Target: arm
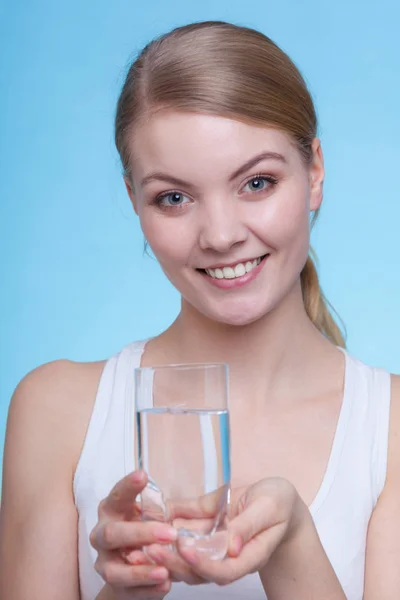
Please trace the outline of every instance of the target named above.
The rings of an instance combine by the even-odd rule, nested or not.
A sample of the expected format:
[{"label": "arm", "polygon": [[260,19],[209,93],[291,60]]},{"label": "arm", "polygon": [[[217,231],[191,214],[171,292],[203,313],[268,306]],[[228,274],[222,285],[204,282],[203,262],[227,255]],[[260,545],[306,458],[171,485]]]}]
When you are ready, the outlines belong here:
[{"label": "arm", "polygon": [[[308,508],[291,483],[284,479],[271,477],[260,481],[246,489],[244,494],[234,502],[234,511],[228,526],[230,542],[227,555],[223,561],[213,561],[188,546],[178,546],[179,553],[198,575],[206,580],[222,585],[227,585],[250,573],[258,572],[268,600],[346,600],[346,596],[320,541],[319,536]],[[170,563],[164,562],[169,569]]]},{"label": "arm", "polygon": [[57,361],[38,368],[27,375],[18,386],[12,398],[8,419],[4,459],[3,492],[0,520],[0,597],[9,600],[79,600],[79,593],[77,559],[77,516],[72,494],[72,481],[75,464],[79,455],[91,409],[88,402],[84,403],[82,395],[90,390],[81,384],[84,378],[82,365],[65,361]]},{"label": "arm", "polygon": [[[400,595],[400,413],[400,376],[392,376],[392,395],[387,478],[385,486],[370,521],[367,541],[365,586],[363,600],[391,600]],[[298,538],[293,540],[290,547],[281,546],[268,563],[260,575],[269,600],[294,597],[298,600],[319,598],[344,600],[345,596],[319,540],[314,527],[311,522]],[[290,572],[290,580],[286,575]]]},{"label": "arm", "polygon": [[400,376],[392,376],[392,393],[388,461],[386,484],[378,501],[369,524],[366,557],[366,570],[364,596],[364,600],[390,600],[400,597],[400,464]]},{"label": "arm", "polygon": [[280,600],[288,598],[296,598],[296,600],[346,600],[346,596],[321,543],[311,516],[296,536],[287,542],[282,544],[272,556],[267,564],[259,573],[265,591],[269,600]]}]

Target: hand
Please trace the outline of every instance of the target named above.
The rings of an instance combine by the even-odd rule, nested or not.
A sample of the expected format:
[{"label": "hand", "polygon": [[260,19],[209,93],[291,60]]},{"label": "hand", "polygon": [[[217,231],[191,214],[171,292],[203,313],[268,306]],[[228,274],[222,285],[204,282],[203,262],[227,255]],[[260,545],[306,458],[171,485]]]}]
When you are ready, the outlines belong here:
[{"label": "hand", "polygon": [[[176,545],[178,552],[173,552],[170,548],[156,544],[152,544],[146,548],[146,553],[154,563],[167,568],[170,573],[171,580],[174,581],[184,582],[190,585],[196,585],[210,583],[210,580],[201,576],[193,570],[188,562],[184,559],[181,551],[184,544],[187,543],[187,538],[178,538]],[[179,529],[179,525],[182,525],[182,520],[191,522],[192,526],[198,520],[199,528],[203,527],[206,521],[210,520],[209,527],[212,527],[212,522],[217,512],[220,499],[220,490],[199,497],[171,502],[169,503],[169,510],[173,525]],[[239,503],[247,487],[243,487],[231,490],[230,497],[230,517],[233,518],[237,513]],[[238,552],[235,548],[235,542],[228,545],[227,556],[237,556]]]},{"label": "hand", "polygon": [[[232,518],[228,527],[230,543],[227,558],[221,561],[214,561],[206,558],[192,549],[178,544],[179,556],[172,557],[167,548],[161,548],[158,552],[157,564],[162,564],[169,569],[180,573],[181,579],[187,581],[196,575],[204,582],[214,582],[220,585],[226,585],[250,573],[261,571],[276,550],[283,547],[299,534],[305,524],[311,520],[311,515],[292,484],[281,478],[267,478],[246,489],[237,490],[232,493]],[[193,508],[191,517],[199,516],[199,508]],[[157,554],[151,554],[152,558],[157,558]]]},{"label": "hand", "polygon": [[[218,508],[220,498],[220,493],[217,489],[216,491],[197,498],[181,500],[171,500],[168,504],[168,510],[172,525],[178,530],[185,522],[190,521],[192,525],[199,519],[198,527],[203,527],[208,520],[210,528]],[[155,543],[146,546],[146,555],[153,563],[167,568],[172,582],[182,582],[192,585],[197,585],[209,583],[207,580],[195,573],[177,551],[172,550],[169,546]],[[176,550],[187,539],[178,537],[176,544]],[[134,555],[130,554],[127,558],[130,562]]]},{"label": "hand", "polygon": [[156,522],[143,522],[140,518],[140,510],[136,502],[137,495],[143,490],[147,483],[147,476],[142,472],[136,471],[117,483],[107,498],[100,503],[98,511],[98,522],[90,535],[90,543],[98,552],[95,568],[112,590],[117,600],[143,599],[150,600],[164,598],[171,588],[171,581],[168,570],[163,566],[154,565],[144,553],[142,547],[155,543],[163,545],[172,543],[176,538],[177,532],[167,524]]}]

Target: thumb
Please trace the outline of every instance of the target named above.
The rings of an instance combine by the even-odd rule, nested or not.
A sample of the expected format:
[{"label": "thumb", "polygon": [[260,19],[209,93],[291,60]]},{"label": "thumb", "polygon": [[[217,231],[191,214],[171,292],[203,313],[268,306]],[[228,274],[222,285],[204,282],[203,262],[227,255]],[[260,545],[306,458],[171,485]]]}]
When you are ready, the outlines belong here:
[{"label": "thumb", "polygon": [[118,482],[111,491],[108,496],[100,505],[99,512],[102,512],[109,516],[125,516],[131,514],[133,509],[134,503],[138,495],[146,487],[148,480],[147,474],[142,471],[135,471],[129,474]]},{"label": "thumb", "polygon": [[249,503],[243,511],[230,522],[228,527],[229,541],[229,546],[228,553],[232,556],[237,556],[240,552],[242,547],[253,538],[267,529],[277,525],[276,513],[272,499],[265,497],[256,499]]}]

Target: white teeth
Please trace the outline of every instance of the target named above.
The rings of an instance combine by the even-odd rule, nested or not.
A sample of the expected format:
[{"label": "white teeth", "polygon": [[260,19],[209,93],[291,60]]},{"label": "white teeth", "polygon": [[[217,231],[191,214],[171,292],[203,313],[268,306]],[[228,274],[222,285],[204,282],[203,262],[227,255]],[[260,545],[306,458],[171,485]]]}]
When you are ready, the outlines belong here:
[{"label": "white teeth", "polygon": [[223,267],[222,271],[223,273],[224,278],[228,279],[232,279],[235,278],[235,272],[233,268],[229,267]]},{"label": "white teeth", "polygon": [[236,265],[234,269],[235,275],[237,277],[243,276],[246,272],[245,264],[244,266],[241,262],[237,265]]},{"label": "white teeth", "polygon": [[262,262],[260,257],[252,261],[248,261],[244,264],[245,263],[239,263],[233,267],[227,267],[212,269],[206,269],[206,273],[213,278],[222,279],[231,279],[243,276],[244,275],[249,272]]}]

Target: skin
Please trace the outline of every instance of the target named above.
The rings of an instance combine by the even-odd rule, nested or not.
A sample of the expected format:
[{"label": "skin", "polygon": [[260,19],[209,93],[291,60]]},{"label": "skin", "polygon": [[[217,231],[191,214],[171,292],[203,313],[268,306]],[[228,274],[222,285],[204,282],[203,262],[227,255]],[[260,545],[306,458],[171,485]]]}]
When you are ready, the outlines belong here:
[{"label": "skin", "polygon": [[[167,331],[147,344],[142,361],[143,366],[162,363],[222,361],[229,363],[233,442],[233,484],[239,486],[255,482],[282,460],[281,473],[295,483],[307,503],[311,503],[324,471],[341,402],[343,388],[344,360],[342,353],[321,335],[307,317],[302,299],[299,276],[308,255],[310,212],[321,206],[324,175],[322,150],[318,139],[313,142],[314,160],[310,168],[305,167],[296,148],[286,134],[214,116],[176,113],[161,113],[136,130],[132,138],[132,182],[127,181],[127,188],[144,233],[166,275],[182,293],[182,309],[177,319]],[[244,286],[228,291],[215,288],[197,269],[218,264],[231,264],[245,258],[255,258],[268,252],[270,256],[255,280]],[[276,428],[284,414],[287,421],[284,425],[297,431],[295,444],[302,446],[309,437],[323,450],[320,463],[312,458],[309,480],[300,482],[296,473],[300,464],[289,470],[286,464],[292,448],[282,448],[282,430]],[[268,150],[284,155],[286,163],[268,159],[254,165],[230,183],[231,174],[254,157]],[[162,180],[142,185],[143,179],[153,172],[161,172],[189,181],[191,188],[174,188]],[[158,207],[154,200],[159,194],[176,189],[186,196],[182,207]],[[258,174],[276,177],[280,182],[259,192],[249,190],[249,179]],[[282,456],[249,460],[249,456],[257,456],[266,432],[274,447],[282,449]],[[310,416],[317,410],[325,428],[321,435],[311,431]],[[170,140],[174,140],[174,152],[170,151]],[[302,455],[303,461],[313,457]]]},{"label": "skin", "polygon": [[[310,175],[303,166],[298,152],[285,134],[269,129],[263,129],[216,116],[168,113],[154,117],[135,132],[133,148],[133,195],[131,184],[127,181],[128,190],[145,236],[166,275],[183,296],[184,310],[189,310],[202,322],[205,317],[220,324],[245,326],[265,318],[275,309],[298,281],[298,276],[306,260],[309,247],[309,212],[318,208],[322,200],[323,162],[321,148],[316,140],[316,160]],[[209,286],[195,270],[217,264],[229,264],[268,253],[274,258],[252,287],[245,286],[232,293],[223,293]],[[167,198],[160,206],[154,205],[154,197],[171,188],[166,181],[153,181],[143,185],[143,179],[156,170],[187,181],[189,185],[180,190],[184,195],[180,207],[170,207]],[[253,157],[270,150],[284,155],[287,165],[272,159],[260,161],[230,182],[232,173]],[[247,179],[260,172],[280,178],[277,187],[265,181],[265,191],[252,191]],[[297,311],[302,311],[301,303],[297,301]]]},{"label": "skin", "polygon": [[[296,464],[289,473],[287,459],[289,448],[282,451],[283,472],[302,489],[305,500],[311,502],[322,478],[341,398],[343,382],[343,356],[311,324],[304,310],[299,277],[308,255],[310,230],[310,213],[321,207],[324,171],[322,150],[318,138],[313,143],[314,160],[310,168],[305,166],[295,145],[285,133],[215,116],[166,112],[158,115],[135,130],[132,140],[132,178],[126,182],[128,192],[146,238],[167,277],[182,295],[182,308],[178,319],[164,334],[147,345],[142,365],[170,362],[226,361],[230,366],[230,395],[232,438],[233,488],[240,489],[264,478],[266,472],[274,473],[271,458],[254,461],[271,426],[271,414],[290,413],[291,427],[302,411],[302,420],[306,423],[315,407],[315,397],[322,393],[333,401],[329,409],[320,410],[325,421],[332,419],[323,459],[301,483],[295,475]],[[259,275],[247,285],[227,291],[216,288],[197,270],[259,257],[268,253],[269,257]],[[196,583],[192,572],[164,548],[158,546],[149,552],[154,562],[168,566],[173,579]],[[252,159],[266,152],[273,152],[282,156],[284,160],[267,158],[253,164],[232,179],[232,175]],[[276,179],[275,185],[264,178],[262,191],[253,191],[251,178],[259,175]],[[172,206],[170,197],[154,202],[160,195],[173,191],[181,193],[180,206]],[[160,176],[147,181],[154,172],[188,182],[177,188]],[[282,433],[273,427],[270,435],[275,448],[282,448]],[[317,360],[321,379],[315,386],[315,375]],[[252,397],[251,405],[242,401]],[[309,435],[310,425],[302,429]],[[243,356],[243,346],[250,350]],[[243,420],[248,424],[243,433]],[[304,388],[297,383],[303,379]]]},{"label": "skin", "polygon": [[[284,133],[213,116],[162,112],[131,132],[131,178],[125,182],[144,233],[163,270],[182,295],[182,310],[172,326],[147,344],[141,366],[179,362],[229,362],[230,371],[230,400],[232,439],[232,486],[234,490],[234,517],[230,523],[230,546],[227,561],[212,565],[184,550],[173,560],[166,549],[169,527],[140,522],[131,501],[147,482],[143,474],[135,473],[122,480],[99,505],[99,519],[90,540],[98,552],[96,567],[107,582],[98,599],[163,598],[175,579],[195,584],[210,580],[224,585],[244,573],[258,570],[269,600],[280,600],[284,597],[344,599],[343,592],[324,553],[307,510],[318,491],[327,463],[343,395],[344,358],[342,353],[316,330],[304,312],[299,277],[309,249],[309,214],[321,205],[324,179],[323,156],[318,138],[313,143],[314,161],[306,168],[294,146]],[[72,480],[83,443],[104,362],[87,364],[57,361],[33,370],[19,385],[12,399],[7,429],[0,537],[0,596],[13,600],[25,597],[44,600],[79,600],[76,547],[77,517],[72,491]],[[400,528],[398,501],[400,494],[400,382],[394,376],[387,483],[371,518],[368,536],[365,600],[394,598],[400,588],[398,569],[400,549],[394,530]],[[264,255],[270,255],[255,279],[246,285],[226,291],[214,287],[196,269]],[[231,175],[251,158],[263,151],[280,152],[287,162],[264,160],[230,182]],[[184,208],[162,209],[153,202],[158,194],[175,189],[185,195]],[[248,180],[261,175],[275,176],[279,183],[262,191],[250,191]],[[156,171],[186,180],[190,185],[176,186],[162,180],[143,185],[143,179]],[[150,545],[155,566],[142,554],[142,545]],[[304,578],[312,564],[316,570],[311,582]]]},{"label": "skin", "polygon": [[[323,196],[324,164],[320,141],[314,139],[312,165],[305,166],[295,146],[285,133],[215,116],[169,112],[159,112],[132,132],[131,149],[131,177],[126,179],[127,189],[145,236],[168,279],[181,293],[182,303],[180,315],[167,331],[147,344],[141,366],[181,362],[223,361],[229,363],[232,440],[232,486],[234,490],[246,490],[244,496],[237,493],[238,503],[244,510],[230,524],[231,542],[229,558],[221,566],[180,548],[180,556],[172,554],[165,546],[152,544],[148,552],[154,563],[168,567],[170,579],[195,584],[210,580],[224,585],[247,573],[258,571],[269,599],[294,594],[344,600],[343,591],[326,557],[306,508],[316,495],[326,467],[343,395],[344,355],[314,327],[305,313],[299,277],[308,255],[310,231],[309,225],[310,213],[320,207]],[[226,290],[217,289],[198,270],[258,257],[268,253],[268,258],[257,277],[247,285]],[[312,561],[320,575],[316,588],[302,587],[301,577]],[[280,153],[285,161],[265,159],[232,176],[252,158],[266,152]],[[276,178],[276,186],[265,180],[262,190],[254,190],[250,180],[260,176]],[[276,510],[265,523],[265,498],[274,499]],[[286,588],[287,572],[298,573],[295,590]],[[283,576],[276,589],[269,581],[269,568]],[[259,454],[266,436],[275,452]],[[299,552],[289,552],[298,544],[309,564],[298,563]],[[177,206],[172,204],[171,197],[168,193],[178,192]],[[136,560],[146,560],[136,549],[131,556]],[[312,427],[317,413],[320,426],[318,433]],[[281,475],[283,479],[265,478],[266,474]],[[172,178],[186,182],[177,185],[168,180]]]}]

